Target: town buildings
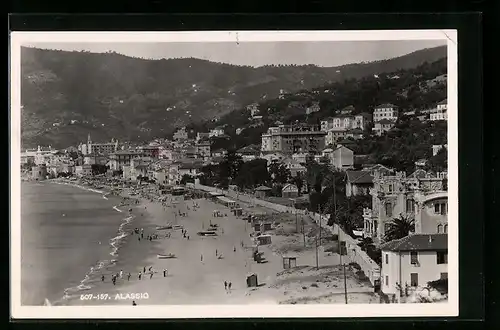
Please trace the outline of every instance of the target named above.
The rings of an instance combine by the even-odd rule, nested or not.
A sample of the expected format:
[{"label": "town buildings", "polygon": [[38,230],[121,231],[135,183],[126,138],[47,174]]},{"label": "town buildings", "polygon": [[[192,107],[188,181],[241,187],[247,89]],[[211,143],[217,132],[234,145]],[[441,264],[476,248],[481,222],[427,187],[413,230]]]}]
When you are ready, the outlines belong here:
[{"label": "town buildings", "polygon": [[293,184],[285,184],[287,185],[283,186],[281,193],[283,198],[296,198],[299,196],[299,192],[297,186]]},{"label": "town buildings", "polygon": [[195,143],[199,143],[201,141],[208,140],[210,137],[210,133],[206,132],[198,132],[195,139]]},{"label": "town buildings", "polygon": [[392,104],[383,104],[374,108],[373,117],[374,125],[373,130],[375,134],[379,136],[392,129],[395,125],[398,119],[399,115],[399,111],[398,107]]},{"label": "town buildings", "polygon": [[306,114],[308,115],[317,112],[321,111],[320,110],[319,102],[313,102],[312,105],[306,108]]},{"label": "town buildings", "polygon": [[426,287],[428,282],[448,278],[448,234],[438,233],[440,234],[413,234],[400,239],[391,241],[381,245],[382,257],[381,282],[381,291],[390,297],[394,300],[399,299],[408,291],[418,287]]},{"label": "town buildings", "polygon": [[443,145],[445,146],[441,145],[433,145],[432,148],[432,155],[434,156],[438,154],[440,150],[444,148],[445,149],[447,149],[447,144]]},{"label": "town buildings", "polygon": [[439,173],[427,172],[423,170],[417,170],[407,177],[404,172],[398,172],[394,174],[384,175],[378,172],[374,172],[373,187],[370,191],[372,198],[372,209],[367,208],[363,209],[364,227],[364,237],[370,237],[376,242],[383,241],[385,233],[388,229],[390,224],[395,218],[404,217],[415,220],[415,233],[427,233],[432,234],[436,233],[447,232],[447,216],[448,208],[447,193],[445,184],[446,176]]},{"label": "town buildings", "polygon": [[236,154],[242,157],[243,161],[250,161],[255,159],[259,157],[260,153],[260,146],[252,144],[239,149],[236,152]]},{"label": "town buildings", "polygon": [[345,146],[340,145],[335,149],[333,151],[329,157],[329,162],[335,169],[340,170],[344,170],[353,168],[354,164],[354,152]]},{"label": "town buildings", "polygon": [[261,152],[268,153],[276,152],[286,154],[291,154],[299,152],[316,153],[323,149],[325,145],[325,137],[326,133],[320,130],[319,127],[312,125],[281,125],[277,127],[270,127],[266,133],[262,134]]},{"label": "town buildings", "polygon": [[429,115],[429,119],[432,121],[447,120],[447,100],[445,99],[437,104],[435,109],[432,109]]},{"label": "town buildings", "polygon": [[96,143],[92,142],[90,132],[88,135],[87,142],[82,144],[82,143],[79,144],[78,149],[83,155],[108,155],[115,152],[119,149],[119,145],[117,140],[112,139],[111,142],[100,143]]},{"label": "town buildings", "polygon": [[217,137],[221,136],[225,134],[224,128],[221,126],[215,128],[210,130],[209,135],[210,139],[212,137]]},{"label": "town buildings", "polygon": [[370,191],[370,188],[373,188],[373,177],[370,171],[346,171],[346,177],[347,175],[346,184],[346,195],[347,197],[363,195],[369,195]]},{"label": "town buildings", "polygon": [[195,148],[196,158],[201,159],[205,161],[209,160],[209,159],[211,155],[211,145],[209,141],[204,140],[200,140],[195,144]]},{"label": "town buildings", "polygon": [[347,137],[351,137],[357,139],[363,137],[363,131],[372,126],[372,116],[367,113],[362,113],[355,115],[350,114],[351,109],[343,110],[345,114],[327,118],[321,121],[321,130],[327,132],[326,139],[326,145],[334,145],[338,141]]},{"label": "town buildings", "polygon": [[257,103],[252,103],[245,108],[249,111],[252,118],[259,115],[260,111],[259,108],[259,104]]}]

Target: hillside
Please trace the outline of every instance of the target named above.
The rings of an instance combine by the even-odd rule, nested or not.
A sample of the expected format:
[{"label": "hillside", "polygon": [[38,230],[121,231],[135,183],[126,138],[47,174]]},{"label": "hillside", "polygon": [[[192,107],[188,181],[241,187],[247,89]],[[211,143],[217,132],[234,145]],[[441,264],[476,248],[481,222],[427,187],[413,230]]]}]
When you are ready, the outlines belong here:
[{"label": "hillside", "polygon": [[[395,130],[381,137],[372,136],[365,131],[366,139],[355,141],[343,141],[358,155],[366,155],[370,163],[381,163],[402,170],[410,170],[417,159],[430,157],[432,144],[446,144],[447,123],[423,123],[411,117],[405,117],[403,113],[433,108],[437,102],[447,98],[447,82],[445,76],[447,72],[447,62],[445,58],[430,63],[425,63],[411,69],[385,73],[329,84],[309,90],[302,90],[279,99],[268,100],[259,102],[261,120],[251,120],[249,110],[233,112],[223,117],[216,123],[209,122],[190,126],[194,131],[205,131],[217,125],[223,126],[230,139],[214,139],[213,148],[237,149],[249,145],[259,145],[261,141],[261,134],[278,122],[289,124],[297,121],[319,124],[321,119],[338,114],[340,110],[350,106],[354,107],[354,114],[364,112],[373,113],[374,106],[385,103],[391,103],[400,107],[403,115]],[[320,108],[318,112],[306,115],[306,107],[314,102],[319,102]],[[244,129],[238,136],[235,132],[237,128]]]},{"label": "hillside", "polygon": [[29,48],[22,48],[21,61],[22,143],[24,147],[32,147],[39,144],[60,147],[75,145],[86,139],[87,134],[91,133],[94,141],[108,140],[113,137],[121,140],[146,141],[153,137],[161,137],[170,134],[174,128],[222,117],[254,101],[276,99],[281,89],[291,93],[345,80],[416,67],[424,62],[431,62],[446,56],[446,46],[423,50],[389,60],[327,68],[310,65],[298,66],[266,66],[257,68],[216,63],[192,58],[187,59],[147,60],[129,57],[114,53],[97,54],[86,52],[70,52]]}]

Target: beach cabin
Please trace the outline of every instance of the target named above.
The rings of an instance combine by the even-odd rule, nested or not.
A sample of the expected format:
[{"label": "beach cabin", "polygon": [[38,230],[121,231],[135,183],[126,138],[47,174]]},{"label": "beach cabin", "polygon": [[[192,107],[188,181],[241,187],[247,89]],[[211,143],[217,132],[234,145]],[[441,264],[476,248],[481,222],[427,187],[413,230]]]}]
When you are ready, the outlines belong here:
[{"label": "beach cabin", "polygon": [[236,207],[232,210],[232,211],[235,216],[242,216],[243,212],[242,208]]},{"label": "beach cabin", "polygon": [[248,274],[246,278],[247,287],[256,287],[258,286],[258,282],[257,275],[254,273],[250,274]]},{"label": "beach cabin", "polygon": [[256,232],[260,232],[261,226],[261,224],[259,223],[254,223],[253,225],[254,229]]},{"label": "beach cabin", "polygon": [[218,196],[217,199],[218,202],[223,205],[230,208],[234,208],[236,206],[236,202],[235,201],[228,198],[224,196]]},{"label": "beach cabin", "polygon": [[215,202],[216,202],[218,197],[223,196],[224,196],[224,194],[219,192],[209,192],[208,197],[211,200]]},{"label": "beach cabin", "polygon": [[270,195],[270,193],[272,189],[268,187],[264,186],[261,186],[255,189],[255,196],[258,198],[264,198]]},{"label": "beach cabin", "polygon": [[272,243],[272,240],[271,235],[261,235],[257,237],[258,245],[268,245]]},{"label": "beach cabin", "polygon": [[272,230],[272,224],[269,222],[265,222],[267,223],[262,223],[261,226],[261,231],[267,231]]},{"label": "beach cabin", "polygon": [[297,257],[293,256],[283,256],[283,269],[288,269],[293,268],[297,266]]}]

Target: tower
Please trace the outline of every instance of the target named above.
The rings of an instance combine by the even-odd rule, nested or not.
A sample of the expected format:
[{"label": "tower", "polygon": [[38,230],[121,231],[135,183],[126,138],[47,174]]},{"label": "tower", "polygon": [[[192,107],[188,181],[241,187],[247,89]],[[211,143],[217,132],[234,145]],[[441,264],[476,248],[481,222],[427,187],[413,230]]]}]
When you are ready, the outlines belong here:
[{"label": "tower", "polygon": [[91,136],[89,132],[87,142],[87,154],[91,154],[92,152],[92,145]]}]

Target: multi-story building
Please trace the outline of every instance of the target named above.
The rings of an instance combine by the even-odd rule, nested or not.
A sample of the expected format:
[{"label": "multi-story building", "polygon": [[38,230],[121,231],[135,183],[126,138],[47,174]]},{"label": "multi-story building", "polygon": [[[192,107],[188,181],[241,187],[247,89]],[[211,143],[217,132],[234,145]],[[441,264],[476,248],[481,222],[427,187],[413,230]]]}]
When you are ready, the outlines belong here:
[{"label": "multi-story building", "polygon": [[433,145],[432,148],[432,155],[434,156],[438,154],[440,150],[444,148],[445,149],[447,149],[447,144],[443,145],[445,146],[441,145]]},{"label": "multi-story building", "polygon": [[382,256],[381,281],[381,291],[394,300],[399,300],[406,295],[404,293],[419,287],[426,287],[428,282],[448,278],[448,234],[438,233],[440,234],[413,234],[400,239],[391,241],[386,243],[381,246]]},{"label": "multi-story building", "polygon": [[372,197],[372,209],[366,208],[363,211],[365,237],[370,237],[376,242],[382,241],[390,223],[401,216],[407,217],[415,220],[415,233],[436,233],[447,232],[447,214],[448,210],[447,193],[445,189],[445,176],[421,170],[417,170],[407,178],[405,172],[397,172],[393,175],[383,175],[378,172],[374,172],[373,183],[373,188],[369,190]]},{"label": "multi-story building", "polygon": [[373,121],[376,123],[382,120],[387,119],[385,120],[397,121],[399,115],[399,111],[397,106],[392,104],[383,104],[374,108],[373,117]]},{"label": "multi-story building", "polygon": [[314,153],[320,152],[325,147],[325,138],[326,132],[320,130],[319,127],[312,125],[281,125],[277,127],[270,127],[266,133],[262,134],[262,140],[261,151],[264,153],[271,153],[276,152],[286,154],[291,154],[299,152]]},{"label": "multi-story building", "polygon": [[221,136],[225,134],[224,128],[221,126],[215,128],[211,130],[210,129],[209,135],[210,139],[212,137],[217,137]]},{"label": "multi-story building", "polygon": [[86,155],[94,154],[99,155],[109,155],[115,152],[119,149],[118,141],[113,139],[109,142],[101,143],[94,143],[92,142],[90,134],[88,134],[88,138],[86,143],[82,144],[81,142],[77,149],[85,156]]},{"label": "multi-story building", "polygon": [[200,141],[195,144],[196,159],[197,158],[207,160],[210,158],[211,154],[211,145],[209,141]]},{"label": "multi-story building", "polygon": [[110,155],[110,169],[115,171],[124,169],[123,168],[123,166],[130,166],[131,160],[137,157],[143,156],[142,155],[142,153],[138,151],[134,150],[121,150],[115,152]]},{"label": "multi-story building", "polygon": [[447,99],[445,99],[437,104],[435,109],[432,109],[430,113],[430,120],[433,121],[443,120],[447,120]]},{"label": "multi-story building", "polygon": [[376,135],[380,136],[385,133],[391,130],[395,125],[395,121],[387,119],[385,119],[375,122],[373,129],[372,129]]},{"label": "multi-story building", "polygon": [[210,133],[206,132],[198,132],[196,136],[195,142],[197,143],[204,140],[208,140],[210,137]]},{"label": "multi-story building", "polygon": [[260,112],[259,108],[259,104],[257,103],[253,103],[249,105],[245,108],[250,112],[251,117],[253,117],[258,116]]},{"label": "multi-story building", "polygon": [[320,110],[319,102],[312,102],[314,103],[310,106],[306,108],[306,114],[308,115],[317,112],[321,111]]},{"label": "multi-story building", "polygon": [[150,146],[141,146],[137,148],[138,152],[145,156],[153,158],[159,158],[159,153],[160,149],[159,146],[154,146],[148,145]]},{"label": "multi-story building", "polygon": [[359,138],[360,134],[362,135],[362,131],[370,127],[372,123],[371,115],[367,113],[361,113],[356,115],[352,115],[348,113],[337,116],[327,118],[321,121],[321,130],[327,132],[326,143],[328,145],[333,145],[338,141],[347,137],[347,136],[351,136],[355,138]]}]

